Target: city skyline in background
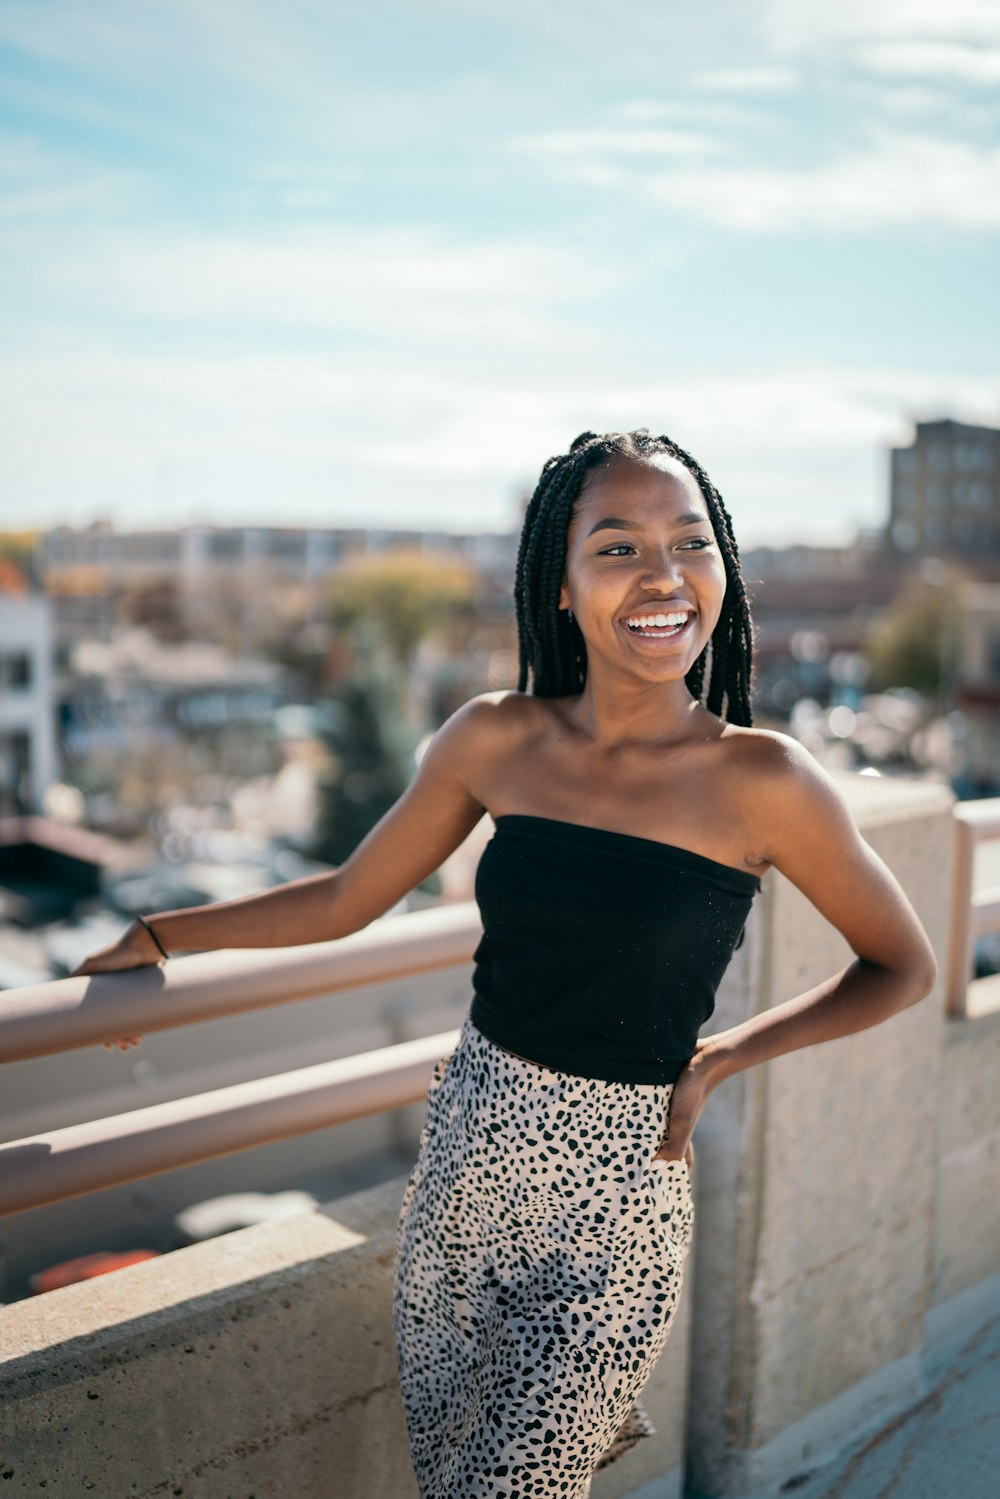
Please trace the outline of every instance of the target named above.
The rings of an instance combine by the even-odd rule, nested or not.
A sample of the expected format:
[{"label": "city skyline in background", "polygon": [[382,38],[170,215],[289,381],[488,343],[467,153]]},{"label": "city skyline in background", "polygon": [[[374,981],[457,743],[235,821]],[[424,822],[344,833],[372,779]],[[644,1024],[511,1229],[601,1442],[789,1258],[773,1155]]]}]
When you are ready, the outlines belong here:
[{"label": "city skyline in background", "polygon": [[476,6],[441,0],[413,12],[385,2],[365,9],[221,4],[210,13],[177,0],[150,13],[107,0],[88,6],[0,7],[0,232],[6,283],[0,382],[10,429],[0,462],[8,525],[83,525],[106,517],[122,528],[200,523],[512,530],[543,461],[585,428],[648,426],[671,434],[703,463],[724,495],[740,544],[839,543],[885,520],[889,446],[909,442],[912,420],[946,416],[993,425],[1000,423],[995,272],[1000,206],[1000,12],[976,0],[949,7],[884,0],[823,7],[778,0],[747,9],[716,0],[694,13],[637,2],[610,21],[598,6]]}]

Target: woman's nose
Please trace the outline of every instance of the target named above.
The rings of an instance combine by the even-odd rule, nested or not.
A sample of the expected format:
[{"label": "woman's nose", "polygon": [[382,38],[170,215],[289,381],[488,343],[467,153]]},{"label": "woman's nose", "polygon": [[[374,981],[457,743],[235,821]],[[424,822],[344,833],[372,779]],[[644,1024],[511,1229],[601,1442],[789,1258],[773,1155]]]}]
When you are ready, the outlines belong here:
[{"label": "woman's nose", "polygon": [[683,575],[680,561],[667,547],[660,550],[647,553],[646,562],[642,575],[642,582],[648,582],[657,583],[666,578],[675,579]]}]

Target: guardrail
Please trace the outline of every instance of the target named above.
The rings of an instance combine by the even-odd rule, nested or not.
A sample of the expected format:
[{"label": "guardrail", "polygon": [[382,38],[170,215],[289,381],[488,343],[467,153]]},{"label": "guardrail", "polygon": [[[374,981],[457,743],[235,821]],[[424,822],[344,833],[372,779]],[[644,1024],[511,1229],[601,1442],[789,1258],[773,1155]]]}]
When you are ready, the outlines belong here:
[{"label": "guardrail", "polygon": [[0,1145],[0,1217],[313,1131],[421,1100],[435,1062],[456,1046],[460,1032],[455,1030],[384,1048],[61,1129]]},{"label": "guardrail", "polygon": [[[227,950],[171,959],[165,966],[54,981],[0,992],[0,1059],[7,1062],[43,1056],[129,1035],[149,1033],[450,967],[470,961],[483,929],[474,901],[379,919],[360,932],[331,942],[289,948]],[[445,1033],[2,1144],[0,1148],[0,1215],[10,1214],[416,1102],[423,1097],[434,1062],[454,1046],[458,1032]]]},{"label": "guardrail", "polygon": [[975,944],[978,937],[1000,931],[1000,886],[974,891],[974,867],[976,848],[984,842],[1000,838],[1000,797],[957,803],[953,807],[955,841],[946,999],[947,1012],[950,1016],[966,1018],[977,1012],[976,996],[988,985],[992,991],[998,983],[988,979],[976,980],[973,975]]},{"label": "guardrail", "polygon": [[[289,948],[228,950],[171,959],[166,965],[23,987],[0,993],[0,1062],[23,1060],[90,1045],[125,1035],[150,1033],[468,963],[483,932],[475,901],[379,919],[360,932],[331,942]],[[17,1212],[420,1101],[435,1061],[454,1046],[458,1033],[453,1031],[0,1145],[0,1215]],[[965,1018],[976,1011],[975,995],[991,980],[974,981],[971,971],[976,937],[1000,929],[1000,888],[973,893],[974,853],[981,841],[1000,837],[1000,798],[954,804],[955,852],[947,981],[948,1015]]]},{"label": "guardrail", "polygon": [[474,901],[381,918],[360,931],[333,941],[286,948],[229,949],[172,958],[164,965],[25,986],[0,993],[0,1061],[7,1062],[53,1054],[125,1036],[152,1033],[469,962],[482,932],[481,917]]}]

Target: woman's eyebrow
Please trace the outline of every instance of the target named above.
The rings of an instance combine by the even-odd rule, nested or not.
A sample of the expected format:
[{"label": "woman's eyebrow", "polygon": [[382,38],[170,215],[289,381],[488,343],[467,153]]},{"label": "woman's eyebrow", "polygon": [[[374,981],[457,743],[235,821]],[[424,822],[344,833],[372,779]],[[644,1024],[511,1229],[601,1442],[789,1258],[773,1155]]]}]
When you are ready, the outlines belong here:
[{"label": "woman's eyebrow", "polygon": [[[597,521],[587,534],[588,538],[601,529],[610,529],[634,531],[641,531],[645,528],[639,523],[625,518],[609,516]],[[706,514],[698,512],[688,512],[676,518],[674,525],[678,528],[693,524],[709,524],[709,518]]]}]

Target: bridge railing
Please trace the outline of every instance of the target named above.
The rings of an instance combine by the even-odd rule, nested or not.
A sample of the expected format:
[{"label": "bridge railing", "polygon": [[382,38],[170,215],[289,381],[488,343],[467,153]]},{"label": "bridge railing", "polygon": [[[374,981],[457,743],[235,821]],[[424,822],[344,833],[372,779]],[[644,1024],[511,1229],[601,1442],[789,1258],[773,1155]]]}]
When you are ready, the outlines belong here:
[{"label": "bridge railing", "polygon": [[[11,1062],[97,1044],[124,1036],[160,1031],[468,963],[483,931],[477,906],[470,902],[384,918],[345,939],[293,948],[228,950],[173,958],[164,966],[54,981],[0,993],[0,1060]],[[75,1125],[0,1145],[0,1215],[18,1212],[420,1101],[435,1061],[455,1044],[458,1032],[451,1031]]]},{"label": "bridge railing", "polygon": [[1000,838],[1000,797],[958,803],[953,807],[955,837],[949,954],[946,981],[946,1002],[948,1014],[954,1017],[967,1017],[978,1013],[984,1006],[995,1009],[998,980],[974,978],[974,955],[977,938],[1000,931],[1000,885],[975,888],[975,858],[977,849],[986,843]]}]

